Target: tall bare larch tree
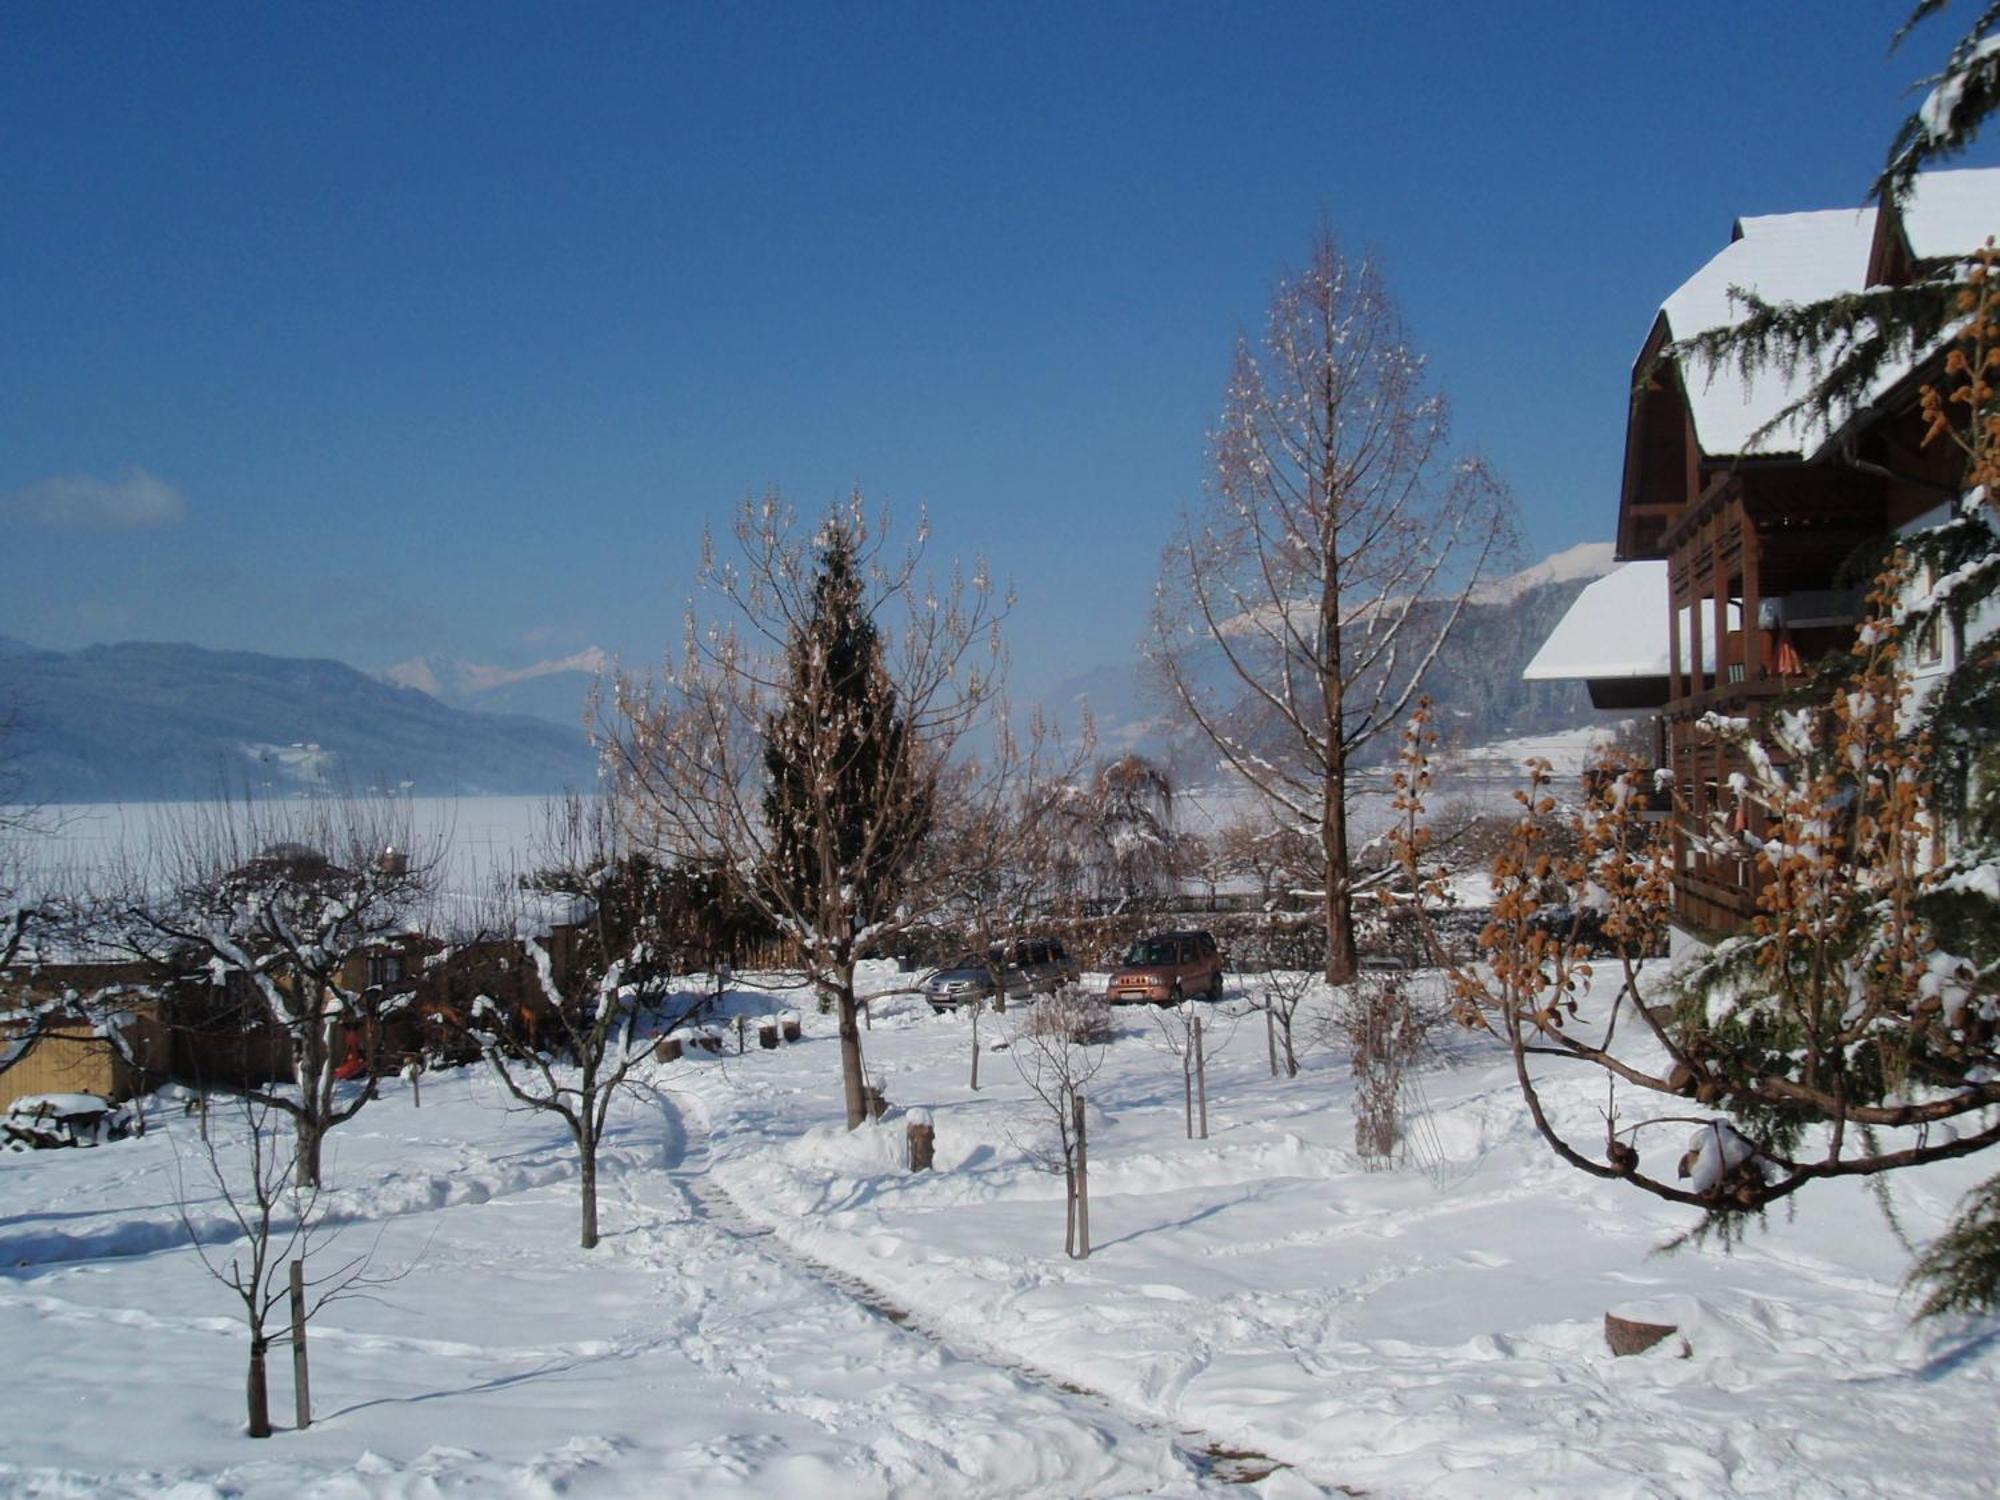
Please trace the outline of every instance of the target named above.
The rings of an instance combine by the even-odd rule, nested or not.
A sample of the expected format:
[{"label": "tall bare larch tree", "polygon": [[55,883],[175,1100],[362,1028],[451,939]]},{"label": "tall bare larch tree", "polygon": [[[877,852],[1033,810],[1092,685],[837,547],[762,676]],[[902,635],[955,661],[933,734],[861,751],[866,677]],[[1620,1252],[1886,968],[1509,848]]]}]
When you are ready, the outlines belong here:
[{"label": "tall bare larch tree", "polygon": [[1323,855],[1327,977],[1343,982],[1356,972],[1349,795],[1350,771],[1369,742],[1394,730],[1470,600],[1512,547],[1512,509],[1506,490],[1483,462],[1450,450],[1448,415],[1372,262],[1350,260],[1329,231],[1319,234],[1303,269],[1282,279],[1260,345],[1240,342],[1211,451],[1209,495],[1182,523],[1163,560],[1150,641],[1150,656],[1176,698],[1229,767],[1260,792],[1280,816],[1316,837]]}]

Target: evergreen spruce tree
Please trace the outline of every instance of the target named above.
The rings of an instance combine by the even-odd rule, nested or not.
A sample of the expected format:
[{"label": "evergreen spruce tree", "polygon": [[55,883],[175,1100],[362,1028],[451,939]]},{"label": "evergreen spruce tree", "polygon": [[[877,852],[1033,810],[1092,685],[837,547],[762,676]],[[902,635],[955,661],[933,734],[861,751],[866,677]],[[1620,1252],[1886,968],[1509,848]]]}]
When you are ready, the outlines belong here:
[{"label": "evergreen spruce tree", "polygon": [[850,1126],[866,1108],[853,966],[875,951],[874,937],[899,900],[903,878],[931,826],[934,784],[915,745],[883,661],[883,644],[869,610],[853,531],[836,517],[823,528],[809,616],[795,623],[786,651],[785,702],[766,724],[763,756],[766,778],[763,808],[771,850],[763,873],[772,909],[792,915],[795,936],[821,954],[821,1005],[837,1013]]},{"label": "evergreen spruce tree", "polygon": [[825,529],[810,614],[787,647],[789,697],[767,726],[764,760],[767,778],[763,809],[774,839],[769,879],[784,886],[787,905],[865,930],[877,912],[895,903],[903,865],[929,825],[929,798],[905,795],[910,739],[883,662],[880,636],[867,610],[851,532],[837,521]]}]

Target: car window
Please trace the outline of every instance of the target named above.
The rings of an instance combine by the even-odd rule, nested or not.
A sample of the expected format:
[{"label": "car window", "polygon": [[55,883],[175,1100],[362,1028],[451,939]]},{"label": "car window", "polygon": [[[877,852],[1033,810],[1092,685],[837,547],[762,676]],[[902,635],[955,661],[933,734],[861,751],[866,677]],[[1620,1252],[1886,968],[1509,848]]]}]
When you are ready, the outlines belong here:
[{"label": "car window", "polygon": [[1171,964],[1177,962],[1177,948],[1173,942],[1161,940],[1143,940],[1133,945],[1125,960],[1128,965],[1154,965]]}]

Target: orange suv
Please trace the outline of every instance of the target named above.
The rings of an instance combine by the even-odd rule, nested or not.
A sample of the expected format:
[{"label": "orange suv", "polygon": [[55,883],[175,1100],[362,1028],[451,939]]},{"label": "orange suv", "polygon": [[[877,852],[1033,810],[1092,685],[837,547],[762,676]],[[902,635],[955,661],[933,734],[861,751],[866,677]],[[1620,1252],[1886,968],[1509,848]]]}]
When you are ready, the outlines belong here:
[{"label": "orange suv", "polygon": [[1166,1004],[1189,998],[1220,999],[1224,957],[1213,936],[1205,931],[1176,931],[1141,938],[1133,944],[1106,984],[1106,999],[1111,1003],[1144,1002]]}]

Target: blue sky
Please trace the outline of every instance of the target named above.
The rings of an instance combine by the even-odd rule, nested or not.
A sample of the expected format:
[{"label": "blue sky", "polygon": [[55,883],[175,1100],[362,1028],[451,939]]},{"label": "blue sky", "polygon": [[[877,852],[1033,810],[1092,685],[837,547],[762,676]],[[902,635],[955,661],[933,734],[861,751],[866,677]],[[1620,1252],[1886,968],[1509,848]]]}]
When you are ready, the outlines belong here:
[{"label": "blue sky", "polygon": [[1611,533],[1630,364],[1661,298],[1724,243],[1735,215],[1859,203],[1918,74],[1935,65],[1961,16],[1886,58],[1903,5],[756,5],[114,6],[10,2],[0,24],[0,632],[58,648],[129,637],[338,657],[371,669],[426,651],[512,664],[596,644],[643,662],[674,634],[703,526],[772,484],[814,508],[858,485],[908,518],[929,507],[937,556],[983,553],[1021,594],[1009,635],[1024,686],[1130,656],[1172,517],[1197,496],[1231,349],[1322,221],[1378,261],[1455,409],[1458,439],[1490,458],[1516,491],[1531,556]]}]

